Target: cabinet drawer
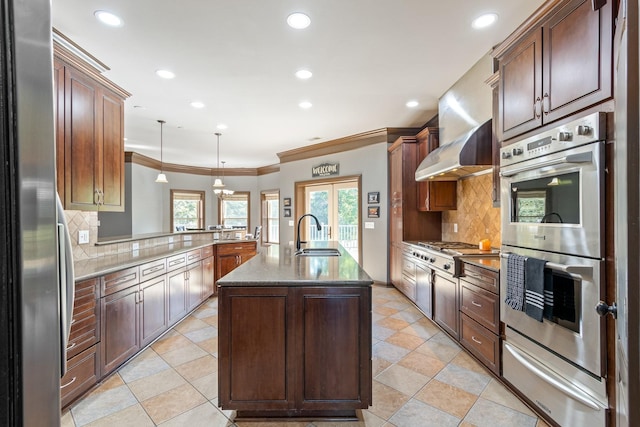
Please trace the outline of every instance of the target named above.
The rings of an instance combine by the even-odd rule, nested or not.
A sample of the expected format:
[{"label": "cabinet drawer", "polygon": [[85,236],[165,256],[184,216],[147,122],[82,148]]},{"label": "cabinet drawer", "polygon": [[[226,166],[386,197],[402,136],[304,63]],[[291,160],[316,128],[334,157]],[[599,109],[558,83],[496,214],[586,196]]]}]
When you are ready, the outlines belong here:
[{"label": "cabinet drawer", "polygon": [[467,263],[462,263],[463,270],[461,279],[494,293],[499,294],[499,273],[497,272],[475,266]]},{"label": "cabinet drawer", "polygon": [[402,266],[402,274],[412,280],[415,281],[415,262],[411,259],[405,256],[403,257]]},{"label": "cabinet drawer", "polygon": [[149,262],[140,266],[140,270],[141,282],[148,280],[166,273],[167,271],[167,262],[166,258],[162,258],[154,261]]},{"label": "cabinet drawer", "polygon": [[201,248],[202,252],[202,258],[206,258],[212,256],[214,251],[213,246],[206,246],[208,247]]},{"label": "cabinet drawer", "polygon": [[167,258],[167,270],[170,271],[186,266],[186,253],[182,253],[182,254],[175,255]]},{"label": "cabinet drawer", "polygon": [[239,242],[235,243],[221,244],[217,245],[217,255],[227,255],[251,253],[255,252],[256,244],[255,242]]},{"label": "cabinet drawer", "polygon": [[467,315],[490,330],[494,333],[498,334],[499,316],[499,301],[497,295],[472,285],[460,279],[461,295],[461,303],[460,310]]},{"label": "cabinet drawer", "polygon": [[187,255],[187,264],[190,264],[199,261],[202,257],[202,253],[201,249],[198,249],[187,252],[186,257]]},{"label": "cabinet drawer", "polygon": [[98,378],[99,357],[98,344],[91,347],[74,357],[68,360],[68,368],[67,373],[60,379],[61,389],[61,403],[62,407],[66,407],[74,400],[90,388],[97,382]]},{"label": "cabinet drawer", "polygon": [[485,365],[495,373],[499,375],[499,337],[488,330],[464,314],[461,314],[461,343],[473,354],[486,364]]},{"label": "cabinet drawer", "polygon": [[139,283],[139,268],[137,266],[106,275],[102,277],[102,296],[106,296],[118,291]]}]

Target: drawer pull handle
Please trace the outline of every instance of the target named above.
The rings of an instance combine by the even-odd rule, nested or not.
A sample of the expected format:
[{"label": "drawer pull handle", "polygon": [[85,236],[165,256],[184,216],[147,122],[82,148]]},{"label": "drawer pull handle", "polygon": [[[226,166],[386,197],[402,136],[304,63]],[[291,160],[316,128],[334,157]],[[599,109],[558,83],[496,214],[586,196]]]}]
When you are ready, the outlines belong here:
[{"label": "drawer pull handle", "polygon": [[73,377],[69,382],[65,384],[60,386],[61,390],[62,389],[70,385],[76,381],[77,377]]},{"label": "drawer pull handle", "polygon": [[482,345],[482,341],[479,340],[474,337],[476,336],[472,336],[471,338],[473,342],[474,341],[476,343],[480,345]]},{"label": "drawer pull handle", "polygon": [[163,264],[149,269],[145,270],[144,274],[149,274],[164,268]]},{"label": "drawer pull handle", "polygon": [[236,247],[233,249],[237,250],[241,250],[244,248],[242,247]]},{"label": "drawer pull handle", "polygon": [[474,306],[478,307],[482,307],[482,304],[476,303],[476,302],[472,300],[471,302]]},{"label": "drawer pull handle", "polygon": [[73,349],[77,344],[77,342],[73,342],[70,346],[67,347],[67,351]]},{"label": "drawer pull handle", "polygon": [[182,259],[175,260],[170,262],[170,266],[173,266],[177,264],[183,263],[185,261],[184,258],[180,258]]},{"label": "drawer pull handle", "polygon": [[71,325],[72,325],[77,322],[75,321],[78,319],[74,318],[71,320]]},{"label": "drawer pull handle", "polygon": [[135,273],[116,279],[113,283],[116,284],[120,283],[122,282],[131,280],[135,278]]}]

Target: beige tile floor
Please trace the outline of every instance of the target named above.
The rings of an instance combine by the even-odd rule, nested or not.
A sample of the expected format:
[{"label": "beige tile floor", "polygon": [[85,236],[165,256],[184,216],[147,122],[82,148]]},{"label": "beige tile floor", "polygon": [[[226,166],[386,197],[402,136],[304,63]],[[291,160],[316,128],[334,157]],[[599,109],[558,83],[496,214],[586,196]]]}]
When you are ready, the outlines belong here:
[{"label": "beige tile floor", "polygon": [[210,299],[151,346],[134,358],[62,415],[62,427],[101,426],[135,427],[158,426],[168,427],[231,426],[267,427],[285,424],[293,427],[364,426],[407,427],[450,426],[473,427],[548,427],[541,420],[436,326],[422,315],[403,295],[393,288],[373,286],[373,406],[358,413],[361,421],[340,423],[320,422],[233,422],[235,412],[220,410],[217,406],[217,334],[217,298]]}]

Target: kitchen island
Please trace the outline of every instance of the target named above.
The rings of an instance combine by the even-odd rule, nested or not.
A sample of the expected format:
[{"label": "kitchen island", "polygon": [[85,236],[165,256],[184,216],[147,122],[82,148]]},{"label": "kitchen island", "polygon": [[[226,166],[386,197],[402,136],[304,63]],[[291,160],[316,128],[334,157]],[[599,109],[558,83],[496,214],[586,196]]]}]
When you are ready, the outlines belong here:
[{"label": "kitchen island", "polygon": [[[371,334],[371,279],[345,249],[334,243],[341,256],[296,256],[294,248],[275,245],[265,249],[257,256],[218,281],[219,300],[219,404],[222,409],[237,410],[237,418],[313,418],[356,419],[355,409],[366,408],[372,403]],[[333,243],[323,243],[330,248]]]}]

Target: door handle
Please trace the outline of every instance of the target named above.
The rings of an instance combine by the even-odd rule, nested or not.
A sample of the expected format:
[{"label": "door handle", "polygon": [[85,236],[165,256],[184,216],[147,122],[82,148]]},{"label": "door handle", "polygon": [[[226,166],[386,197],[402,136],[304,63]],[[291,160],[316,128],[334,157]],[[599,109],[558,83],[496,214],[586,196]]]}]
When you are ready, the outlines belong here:
[{"label": "door handle", "polygon": [[541,109],[542,111],[541,101],[540,97],[537,97],[534,103],[533,110],[534,108],[534,114],[535,118],[540,118],[541,116]]},{"label": "door handle", "polygon": [[542,109],[545,115],[548,115],[550,111],[550,98],[548,93],[546,93],[543,95],[542,104]]}]

